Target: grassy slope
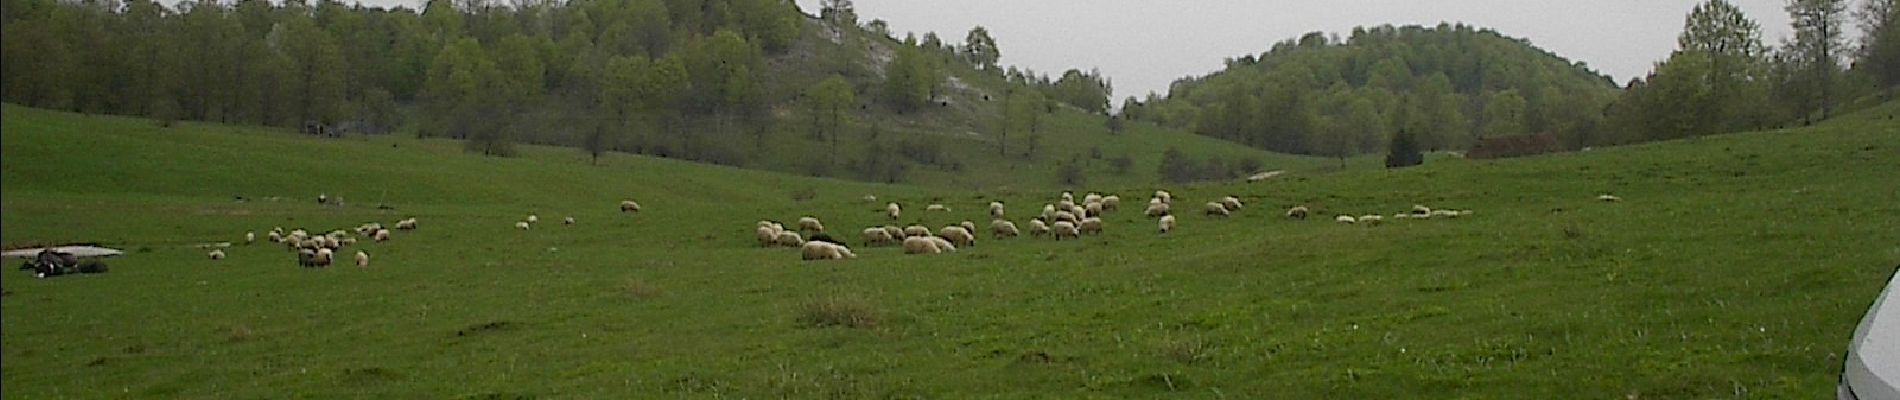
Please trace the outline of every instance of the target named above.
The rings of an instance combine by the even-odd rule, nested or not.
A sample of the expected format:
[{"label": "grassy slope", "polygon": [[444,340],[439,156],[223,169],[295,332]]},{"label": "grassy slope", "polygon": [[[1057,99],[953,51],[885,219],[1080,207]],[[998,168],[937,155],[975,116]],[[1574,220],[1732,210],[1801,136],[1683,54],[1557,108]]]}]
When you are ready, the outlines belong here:
[{"label": "grassy slope", "polygon": [[[102,275],[36,280],[19,271],[0,274],[1,397],[406,398],[498,394],[570,398],[627,397],[1153,397],[1171,390],[1199,398],[1599,398],[1820,397],[1829,393],[1846,339],[1900,254],[1900,163],[1895,163],[1900,105],[1890,104],[1811,129],[1731,135],[1514,161],[1443,161],[1398,172],[1364,169],[1266,182],[1173,188],[1186,207],[1223,194],[1240,194],[1254,205],[1226,221],[1184,213],[1180,231],[1160,237],[1132,210],[1111,215],[1109,234],[1076,242],[993,240],[951,256],[902,256],[890,248],[860,248],[857,261],[797,262],[794,250],[752,248],[750,222],[814,214],[844,232],[880,221],[857,197],[868,192],[914,205],[939,197],[956,212],[929,218],[932,226],[981,216],[982,195],[809,179],[632,157],[610,157],[602,167],[587,167],[573,150],[529,148],[522,159],[495,160],[460,154],[452,143],[386,138],[371,142],[323,141],[243,128],[197,125],[160,131],[143,121],[6,107],[0,140],[0,242],[91,240],[138,250]],[[227,261],[211,263],[187,243],[228,239],[273,226],[327,228],[419,215],[424,229],[363,248],[375,255],[376,267],[301,270],[277,246],[236,247]],[[1477,215],[1461,220],[1398,221],[1372,229],[1276,219],[1277,210],[1299,202],[1325,213],[1397,212],[1415,203],[1474,209]],[[809,328],[797,322],[802,304],[831,297],[861,302],[882,311],[875,328]],[[582,223],[517,232],[508,226],[527,212],[577,216]],[[320,190],[349,198],[352,207],[320,210],[306,199]],[[1003,195],[1019,216],[1052,195]],[[611,208],[624,195],[641,198],[647,212],[622,216]],[[1112,187],[1137,204],[1149,187]],[[789,193],[809,187],[817,199],[794,203]],[[1599,192],[1619,193],[1624,203],[1593,202]],[[298,199],[234,203],[236,195]]]}]

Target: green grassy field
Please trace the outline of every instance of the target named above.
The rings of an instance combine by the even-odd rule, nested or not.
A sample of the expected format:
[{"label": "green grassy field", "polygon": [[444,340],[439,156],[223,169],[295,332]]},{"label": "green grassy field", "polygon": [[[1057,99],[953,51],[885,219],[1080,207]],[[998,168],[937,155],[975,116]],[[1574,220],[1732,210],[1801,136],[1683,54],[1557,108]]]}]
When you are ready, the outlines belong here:
[{"label": "green grassy field", "polygon": [[[754,221],[816,215],[855,244],[858,228],[884,223],[865,193],[907,204],[906,222],[984,221],[982,204],[999,197],[1019,222],[1057,193],[1031,190],[985,193],[825,180],[618,155],[592,167],[574,150],[526,147],[521,158],[492,159],[460,153],[458,143],[394,138],[319,140],[272,130],[195,124],[161,130],[147,121],[6,107],[0,130],[0,241],[9,246],[83,240],[127,249],[106,274],[38,279],[14,270],[0,275],[0,398],[1394,398],[1816,398],[1830,395],[1850,331],[1900,259],[1900,106],[1889,104],[1812,128],[1719,136],[1511,161],[1441,160],[1398,172],[1355,166],[1333,173],[1298,172],[1273,181],[1172,187],[1182,212],[1179,231],[1159,236],[1138,207],[1156,187],[1092,185],[1090,189],[1123,195],[1131,207],[1110,215],[1107,234],[1078,241],[988,240],[949,256],[904,256],[893,248],[858,247],[855,261],[804,262],[790,249],[756,247],[750,232]],[[226,261],[208,261],[197,245],[278,227],[326,230],[418,216],[422,229],[345,249],[373,254],[372,268],[301,269],[278,244],[235,245]],[[1456,220],[1394,221],[1372,228],[1331,223],[1331,214],[1399,213],[1415,203],[1477,212]],[[1232,193],[1251,204],[1229,219],[1200,216],[1197,204]],[[1293,204],[1311,205],[1322,218],[1301,222],[1278,217]],[[820,326],[810,321],[840,314],[870,321],[861,327]],[[531,212],[544,221],[525,233],[510,226]],[[346,198],[347,207],[318,207],[319,192]],[[614,204],[631,196],[646,210],[622,215]],[[926,215],[923,203],[950,204],[951,213]],[[1599,192],[1623,196],[1622,203],[1596,202]]]}]

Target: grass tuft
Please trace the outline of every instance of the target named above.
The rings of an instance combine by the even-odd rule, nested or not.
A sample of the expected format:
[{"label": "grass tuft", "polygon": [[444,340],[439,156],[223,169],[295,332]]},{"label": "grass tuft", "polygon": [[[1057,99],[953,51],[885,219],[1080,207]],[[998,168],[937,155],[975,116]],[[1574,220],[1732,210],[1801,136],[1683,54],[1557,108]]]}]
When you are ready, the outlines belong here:
[{"label": "grass tuft", "polygon": [[869,328],[877,326],[881,318],[881,313],[873,304],[859,297],[849,296],[845,297],[830,297],[806,303],[800,308],[798,320],[801,324],[812,327],[828,327]]}]

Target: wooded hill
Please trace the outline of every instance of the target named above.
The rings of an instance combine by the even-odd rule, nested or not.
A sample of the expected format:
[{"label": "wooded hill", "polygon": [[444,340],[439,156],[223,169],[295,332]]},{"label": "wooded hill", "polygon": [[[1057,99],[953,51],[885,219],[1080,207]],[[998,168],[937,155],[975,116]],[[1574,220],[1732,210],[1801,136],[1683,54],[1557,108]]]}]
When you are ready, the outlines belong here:
[{"label": "wooded hill", "polygon": [[1151,96],[1144,101],[1128,100],[1124,112],[1132,118],[1157,122],[1274,151],[1342,157],[1380,151],[1397,132],[1412,134],[1426,149],[1461,149],[1484,137],[1553,132],[1573,142],[1585,141],[1599,130],[1602,109],[1614,98],[1616,86],[1609,78],[1532,45],[1527,41],[1464,25],[1355,28],[1347,39],[1316,32],[1279,43],[1263,54],[1228,60],[1224,71],[1175,81],[1167,97]]}]

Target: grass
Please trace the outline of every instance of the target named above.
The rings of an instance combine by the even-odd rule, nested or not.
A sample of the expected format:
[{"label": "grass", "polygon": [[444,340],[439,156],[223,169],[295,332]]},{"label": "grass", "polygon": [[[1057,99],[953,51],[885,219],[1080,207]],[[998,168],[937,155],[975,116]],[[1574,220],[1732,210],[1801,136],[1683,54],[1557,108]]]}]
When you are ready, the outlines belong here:
[{"label": "grass", "polygon": [[[0,242],[7,244],[84,241],[131,250],[103,274],[37,280],[24,273],[0,274],[0,398],[764,398],[1815,398],[1831,394],[1848,336],[1900,257],[1899,105],[1892,103],[1810,128],[1719,136],[1507,161],[1434,159],[1425,166],[1392,172],[1353,164],[1337,173],[1297,172],[1271,181],[1167,187],[1187,205],[1235,194],[1250,204],[1230,219],[1183,214],[1176,232],[1157,236],[1138,208],[1109,215],[1107,233],[1077,241],[988,240],[946,256],[905,256],[895,247],[855,247],[859,259],[801,262],[795,249],[756,247],[752,223],[814,215],[842,232],[886,223],[864,194],[908,205],[904,221],[936,226],[983,218],[984,203],[1001,198],[1018,221],[1056,194],[1019,189],[990,192],[854,183],[616,155],[593,167],[575,150],[523,147],[523,158],[493,159],[463,154],[454,142],[390,138],[319,140],[272,130],[189,123],[163,130],[148,121],[6,107],[0,125]],[[301,269],[279,246],[234,246],[225,261],[210,262],[196,246],[278,226],[326,230],[418,217],[423,229],[356,246],[376,259],[370,268]],[[1377,228],[1334,225],[1332,214],[1400,213],[1415,203],[1478,211],[1459,220],[1391,221]],[[1156,186],[1089,186],[1137,204]],[[1301,223],[1276,217],[1295,203],[1313,207],[1317,218]],[[319,192],[348,199],[347,207],[318,207],[312,199]],[[529,212],[544,220],[530,232],[511,227]],[[955,213],[926,215],[920,204],[947,203]],[[642,213],[619,213],[622,198],[639,199]],[[1601,192],[1622,196],[1620,204],[1594,201]]]}]

